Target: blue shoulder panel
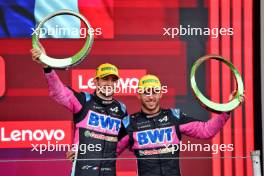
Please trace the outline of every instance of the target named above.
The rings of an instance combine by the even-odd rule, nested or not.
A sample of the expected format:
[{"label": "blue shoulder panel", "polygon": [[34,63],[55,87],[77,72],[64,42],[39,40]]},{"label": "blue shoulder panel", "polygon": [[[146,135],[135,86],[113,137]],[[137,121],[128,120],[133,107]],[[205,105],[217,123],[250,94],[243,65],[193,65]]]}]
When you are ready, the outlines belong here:
[{"label": "blue shoulder panel", "polygon": [[177,117],[175,118],[180,119],[180,110],[178,109],[174,109],[172,108],[170,109],[174,117]]},{"label": "blue shoulder panel", "polygon": [[86,102],[90,101],[91,97],[91,96],[88,92],[84,92],[85,94]]},{"label": "blue shoulder panel", "polygon": [[121,106],[121,111],[122,109],[123,113],[126,113],[126,108],[125,104],[119,101],[117,102],[119,102]]},{"label": "blue shoulder panel", "polygon": [[125,128],[127,128],[130,123],[130,116],[125,116],[127,117],[124,117],[122,121],[124,125]]}]

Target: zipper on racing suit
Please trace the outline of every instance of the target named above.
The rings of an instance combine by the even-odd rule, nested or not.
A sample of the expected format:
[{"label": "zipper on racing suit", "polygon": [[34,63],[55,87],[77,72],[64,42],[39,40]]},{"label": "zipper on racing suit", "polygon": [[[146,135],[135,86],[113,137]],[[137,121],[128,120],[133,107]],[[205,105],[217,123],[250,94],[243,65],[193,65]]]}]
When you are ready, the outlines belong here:
[{"label": "zipper on racing suit", "polygon": [[[162,171],[162,163],[160,158],[160,153],[158,154],[158,157],[159,159],[158,160],[159,162],[160,173],[161,173],[161,176],[163,175],[163,171]],[[154,130],[157,126],[155,121],[157,120],[155,118],[157,118],[157,117],[153,117],[152,120],[154,124]],[[159,116],[158,116],[159,117]]]}]

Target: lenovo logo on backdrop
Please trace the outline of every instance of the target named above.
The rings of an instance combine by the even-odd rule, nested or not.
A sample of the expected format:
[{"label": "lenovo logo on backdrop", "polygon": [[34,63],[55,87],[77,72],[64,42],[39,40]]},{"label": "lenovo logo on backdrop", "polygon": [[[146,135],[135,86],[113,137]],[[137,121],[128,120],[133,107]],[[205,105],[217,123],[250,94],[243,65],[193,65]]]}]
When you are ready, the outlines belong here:
[{"label": "lenovo logo on backdrop", "polygon": [[[115,91],[117,95],[136,95],[138,83],[140,78],[146,74],[146,70],[142,69],[137,69],[133,70],[119,70],[120,79],[119,80]],[[76,90],[77,91],[87,91],[91,93],[95,90],[95,86],[93,82],[93,79],[95,74],[95,70],[87,70],[80,69],[76,70],[72,70],[72,88]]]},{"label": "lenovo logo on backdrop", "polygon": [[32,144],[53,143],[59,142],[61,143],[70,144],[72,136],[71,128],[72,130],[72,125],[71,121],[14,121],[10,122],[0,122],[0,148],[28,148],[32,147]]}]

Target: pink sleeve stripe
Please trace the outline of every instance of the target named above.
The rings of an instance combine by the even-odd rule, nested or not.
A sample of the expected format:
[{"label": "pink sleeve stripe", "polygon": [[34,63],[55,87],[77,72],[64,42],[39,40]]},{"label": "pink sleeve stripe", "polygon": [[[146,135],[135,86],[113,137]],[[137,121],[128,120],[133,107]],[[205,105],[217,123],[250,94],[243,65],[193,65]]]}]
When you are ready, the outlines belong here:
[{"label": "pink sleeve stripe", "polygon": [[76,113],[80,111],[82,107],[82,106],[78,100],[74,95],[72,91],[63,84],[54,70],[53,69],[50,73],[46,73],[44,74],[47,82],[48,84],[49,94],[55,101],[69,109],[71,112]]},{"label": "pink sleeve stripe", "polygon": [[118,142],[116,151],[118,156],[127,148],[128,148],[129,144],[129,135],[127,135],[124,137]]},{"label": "pink sleeve stripe", "polygon": [[205,122],[201,122],[197,121],[188,123],[186,124],[180,125],[180,132],[184,134],[195,138],[204,139],[209,139],[215,136],[221,129],[224,125],[227,120],[229,119],[229,115],[227,113],[223,113],[214,118],[211,118],[209,121]]}]

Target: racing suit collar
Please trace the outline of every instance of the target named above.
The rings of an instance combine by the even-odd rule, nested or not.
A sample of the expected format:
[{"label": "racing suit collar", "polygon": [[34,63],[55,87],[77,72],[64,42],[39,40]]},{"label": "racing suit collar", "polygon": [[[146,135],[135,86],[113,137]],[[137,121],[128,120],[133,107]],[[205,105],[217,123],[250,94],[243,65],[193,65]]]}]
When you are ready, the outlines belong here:
[{"label": "racing suit collar", "polygon": [[114,100],[113,99],[111,100],[105,100],[101,98],[98,96],[97,95],[95,91],[93,94],[95,100],[98,104],[106,106],[112,103],[113,103]]},{"label": "racing suit collar", "polygon": [[159,109],[158,112],[152,114],[148,114],[144,112],[141,110],[141,113],[144,117],[149,118],[154,118],[160,115],[160,114],[162,110],[163,109]]}]

